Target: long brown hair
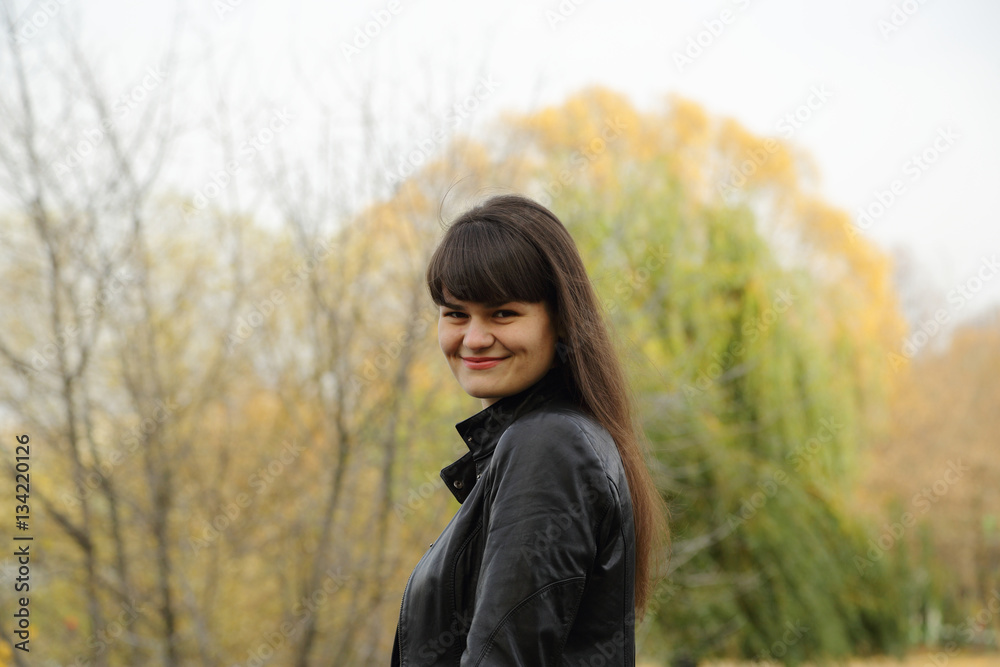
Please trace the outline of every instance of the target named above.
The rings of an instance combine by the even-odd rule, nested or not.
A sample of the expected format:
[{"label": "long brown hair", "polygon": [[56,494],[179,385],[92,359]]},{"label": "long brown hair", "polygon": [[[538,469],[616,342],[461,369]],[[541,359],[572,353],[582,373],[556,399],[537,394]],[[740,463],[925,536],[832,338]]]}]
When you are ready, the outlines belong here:
[{"label": "long brown hair", "polygon": [[663,573],[658,564],[666,560],[669,541],[668,510],[651,477],[645,458],[649,450],[642,428],[637,424],[630,389],[610,335],[610,328],[573,239],[559,219],[543,205],[519,195],[497,195],[473,207],[454,220],[432,256],[427,271],[427,285],[435,304],[444,305],[443,289],[459,300],[481,303],[520,301],[532,303],[544,302],[549,306],[559,338],[557,346],[560,370],[576,401],[610,433],[618,448],[627,478],[632,504],[636,546],[635,609],[637,618],[642,619],[654,587]]}]

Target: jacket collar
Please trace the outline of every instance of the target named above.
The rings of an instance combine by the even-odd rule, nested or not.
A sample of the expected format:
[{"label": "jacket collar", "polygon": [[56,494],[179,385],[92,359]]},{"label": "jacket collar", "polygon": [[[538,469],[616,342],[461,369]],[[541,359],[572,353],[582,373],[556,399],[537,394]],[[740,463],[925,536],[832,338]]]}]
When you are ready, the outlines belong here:
[{"label": "jacket collar", "polygon": [[480,461],[492,453],[506,428],[522,415],[559,397],[568,397],[569,393],[562,371],[558,366],[549,370],[538,382],[516,394],[501,398],[488,407],[456,425],[456,429],[470,450],[458,460],[441,470],[441,477],[460,504],[468,497],[485,464]]}]

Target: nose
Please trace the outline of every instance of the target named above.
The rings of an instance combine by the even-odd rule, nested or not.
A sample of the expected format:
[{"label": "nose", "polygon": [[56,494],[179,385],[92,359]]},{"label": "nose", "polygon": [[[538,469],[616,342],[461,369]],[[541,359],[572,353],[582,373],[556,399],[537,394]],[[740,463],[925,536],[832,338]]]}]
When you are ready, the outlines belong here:
[{"label": "nose", "polygon": [[476,317],[471,317],[463,341],[466,347],[472,350],[480,350],[488,348],[493,344],[494,338],[491,332],[488,322],[483,321]]}]

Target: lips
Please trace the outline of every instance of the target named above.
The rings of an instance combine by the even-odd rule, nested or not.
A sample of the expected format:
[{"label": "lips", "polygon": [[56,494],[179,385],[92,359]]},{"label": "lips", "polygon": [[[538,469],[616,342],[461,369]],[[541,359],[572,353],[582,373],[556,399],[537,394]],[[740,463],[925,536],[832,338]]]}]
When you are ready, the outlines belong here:
[{"label": "lips", "polygon": [[482,370],[492,368],[507,358],[505,357],[463,357],[462,360],[466,367],[473,370]]}]

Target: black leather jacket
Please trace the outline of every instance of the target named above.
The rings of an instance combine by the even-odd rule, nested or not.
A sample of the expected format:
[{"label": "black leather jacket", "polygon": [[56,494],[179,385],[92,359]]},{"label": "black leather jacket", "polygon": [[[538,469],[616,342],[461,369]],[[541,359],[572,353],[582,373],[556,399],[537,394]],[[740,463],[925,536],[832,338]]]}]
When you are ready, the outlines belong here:
[{"label": "black leather jacket", "polygon": [[547,666],[552,665],[635,665],[634,591],[635,541],[631,500],[620,455],[609,433],[571,401],[556,367],[529,389],[503,398],[455,427],[471,451],[441,471],[441,476],[462,506],[416,565],[404,590],[391,662],[392,666],[461,665]]}]

